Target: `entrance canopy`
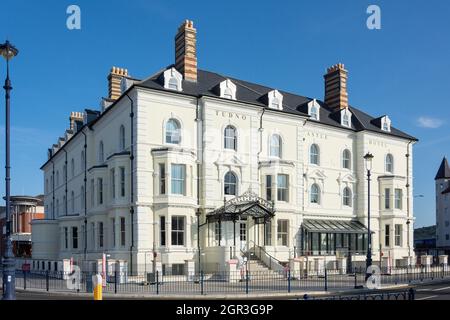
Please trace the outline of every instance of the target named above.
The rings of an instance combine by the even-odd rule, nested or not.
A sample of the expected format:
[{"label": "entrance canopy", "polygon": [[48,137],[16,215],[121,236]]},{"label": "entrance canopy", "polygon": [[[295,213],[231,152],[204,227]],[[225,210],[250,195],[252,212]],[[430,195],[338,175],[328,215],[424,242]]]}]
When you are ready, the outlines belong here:
[{"label": "entrance canopy", "polygon": [[305,219],[302,226],[305,230],[309,232],[328,233],[342,233],[367,234],[368,229],[364,225],[358,221],[354,220],[350,221],[330,220],[317,220]]},{"label": "entrance canopy", "polygon": [[235,221],[241,219],[245,219],[248,217],[252,217],[258,223],[265,223],[275,216],[273,203],[262,198],[250,190],[249,190],[241,195],[225,202],[223,206],[207,214],[206,218],[208,223],[222,221]]}]

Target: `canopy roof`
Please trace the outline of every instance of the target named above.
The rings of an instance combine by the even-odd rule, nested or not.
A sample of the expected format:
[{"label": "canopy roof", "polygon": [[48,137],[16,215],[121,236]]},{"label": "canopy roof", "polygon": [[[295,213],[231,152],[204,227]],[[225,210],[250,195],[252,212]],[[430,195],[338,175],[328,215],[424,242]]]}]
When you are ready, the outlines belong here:
[{"label": "canopy roof", "polygon": [[207,214],[207,222],[228,221],[234,221],[251,217],[258,223],[264,223],[274,217],[274,207],[273,202],[268,201],[260,197],[255,193],[249,190],[242,194],[225,202],[223,206]]},{"label": "canopy roof", "polygon": [[363,233],[366,234],[368,230],[363,224],[358,221],[354,220],[349,221],[333,220],[318,220],[304,219],[302,227],[309,232],[335,233],[355,233],[359,234]]}]

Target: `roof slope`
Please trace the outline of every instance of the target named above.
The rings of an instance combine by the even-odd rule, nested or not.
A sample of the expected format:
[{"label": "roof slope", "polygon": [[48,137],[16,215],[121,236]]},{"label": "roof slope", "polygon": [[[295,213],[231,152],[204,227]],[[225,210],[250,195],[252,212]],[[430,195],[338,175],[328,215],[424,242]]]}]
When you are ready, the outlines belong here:
[{"label": "roof slope", "polygon": [[435,178],[435,180],[441,179],[450,178],[450,168],[446,157],[444,157],[439,168]]},{"label": "roof slope", "polygon": [[[205,96],[220,98],[215,89],[221,82],[227,79],[231,80],[237,87],[235,100],[263,107],[267,106],[264,102],[263,97],[269,92],[276,89],[225,76],[216,73],[199,69],[197,82],[183,81],[183,89],[182,94],[186,94],[198,97]],[[405,139],[417,141],[418,139],[399,130],[392,127],[390,132],[383,131],[380,126],[376,125],[378,119],[371,116],[354,107],[348,107],[353,114],[351,128],[343,127],[340,122],[339,113],[328,107],[323,101],[316,99],[320,106],[320,120],[317,122],[327,125],[338,127],[345,130],[361,131],[366,130],[383,134],[400,137]],[[281,112],[300,115],[309,118],[307,104],[314,99],[280,90],[278,90],[283,96],[283,110]],[[136,83],[137,86],[173,92],[172,90],[165,89],[161,80],[162,73],[173,66],[168,66],[167,68],[140,82]]]}]

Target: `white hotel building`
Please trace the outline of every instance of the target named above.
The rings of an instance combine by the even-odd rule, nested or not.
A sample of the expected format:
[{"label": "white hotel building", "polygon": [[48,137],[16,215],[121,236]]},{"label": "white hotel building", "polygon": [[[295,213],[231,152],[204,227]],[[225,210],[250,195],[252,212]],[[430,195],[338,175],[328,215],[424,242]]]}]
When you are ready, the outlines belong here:
[{"label": "white hotel building", "polygon": [[395,128],[388,115],[373,117],[348,104],[347,73],[342,64],[329,67],[325,77],[325,100],[313,99],[206,71],[197,69],[196,32],[191,20],[181,25],[175,38],[175,64],[142,80],[132,78],[125,69],[113,68],[109,76],[109,97],[102,99],[102,111],[73,112],[70,117],[70,127],[48,151],[48,161],[43,165],[45,192],[45,219],[33,222],[33,259],[49,266],[70,258],[81,266],[83,261],[97,261],[106,253],[111,261],[119,260],[127,263],[129,270],[150,270],[155,266],[167,273],[183,273],[186,265],[207,271],[226,270],[227,262],[257,247],[256,256],[266,262],[270,259],[277,264],[298,261],[301,268],[313,269],[325,265],[329,268],[364,265],[367,251],[368,187],[364,155],[369,152],[373,154],[370,201],[373,261],[385,265],[406,265],[413,254],[412,148],[417,139]]}]

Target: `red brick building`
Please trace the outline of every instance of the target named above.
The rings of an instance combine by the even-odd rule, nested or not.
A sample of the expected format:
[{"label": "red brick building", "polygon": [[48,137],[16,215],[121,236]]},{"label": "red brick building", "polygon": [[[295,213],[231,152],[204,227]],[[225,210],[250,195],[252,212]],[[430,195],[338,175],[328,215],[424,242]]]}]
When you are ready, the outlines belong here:
[{"label": "red brick building", "polygon": [[[27,196],[11,196],[11,227],[13,247],[13,252],[16,257],[31,257],[31,221],[34,219],[44,219],[43,195],[40,195],[35,197]],[[6,211],[4,206],[0,208],[0,228],[1,234],[0,251],[2,257],[5,248],[6,236]]]}]

